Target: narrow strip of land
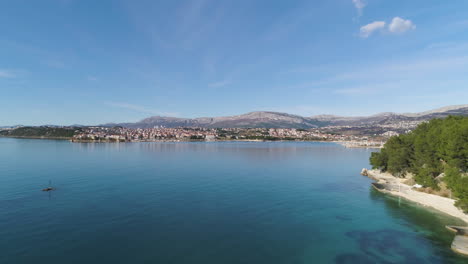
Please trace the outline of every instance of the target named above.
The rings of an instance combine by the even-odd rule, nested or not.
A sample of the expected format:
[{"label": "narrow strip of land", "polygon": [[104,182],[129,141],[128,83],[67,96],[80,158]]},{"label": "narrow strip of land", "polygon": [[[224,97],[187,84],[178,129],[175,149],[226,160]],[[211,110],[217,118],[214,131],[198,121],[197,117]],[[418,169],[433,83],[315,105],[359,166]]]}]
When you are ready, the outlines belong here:
[{"label": "narrow strip of land", "polygon": [[375,188],[382,192],[405,198],[406,199],[415,202],[424,206],[431,207],[437,210],[460,219],[467,223],[468,223],[468,215],[464,213],[454,205],[456,200],[449,198],[417,191],[413,187],[403,183],[404,179],[395,177],[388,173],[383,173],[377,170],[368,170],[364,169],[362,174],[376,181]]}]

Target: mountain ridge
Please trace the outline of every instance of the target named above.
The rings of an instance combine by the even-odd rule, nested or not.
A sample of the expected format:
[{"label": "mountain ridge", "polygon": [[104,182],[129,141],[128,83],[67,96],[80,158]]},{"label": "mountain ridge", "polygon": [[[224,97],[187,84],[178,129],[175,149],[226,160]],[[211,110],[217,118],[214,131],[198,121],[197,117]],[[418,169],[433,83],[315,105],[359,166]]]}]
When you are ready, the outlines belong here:
[{"label": "mountain ridge", "polygon": [[101,126],[120,126],[132,128],[172,127],[234,128],[244,128],[248,127],[257,128],[300,128],[304,129],[311,128],[315,128],[332,125],[347,125],[351,126],[374,125],[379,125],[405,121],[422,121],[437,118],[445,117],[449,115],[468,115],[468,104],[464,105],[457,105],[444,107],[418,113],[403,113],[385,112],[367,116],[347,116],[325,115],[318,115],[307,117],[285,113],[269,111],[254,111],[239,115],[214,117],[185,118],[177,117],[152,116],[137,122],[131,123],[115,123],[105,124]]}]

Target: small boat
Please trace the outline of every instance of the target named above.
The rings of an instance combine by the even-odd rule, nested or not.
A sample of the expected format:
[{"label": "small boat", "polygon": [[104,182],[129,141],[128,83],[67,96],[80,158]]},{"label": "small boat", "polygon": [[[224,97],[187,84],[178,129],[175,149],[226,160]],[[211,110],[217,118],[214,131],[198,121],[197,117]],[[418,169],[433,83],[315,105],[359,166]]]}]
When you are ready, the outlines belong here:
[{"label": "small boat", "polygon": [[53,186],[52,188],[51,185],[52,187],[51,180],[49,180],[49,187],[42,189],[42,191],[48,191],[46,192],[54,190]]}]

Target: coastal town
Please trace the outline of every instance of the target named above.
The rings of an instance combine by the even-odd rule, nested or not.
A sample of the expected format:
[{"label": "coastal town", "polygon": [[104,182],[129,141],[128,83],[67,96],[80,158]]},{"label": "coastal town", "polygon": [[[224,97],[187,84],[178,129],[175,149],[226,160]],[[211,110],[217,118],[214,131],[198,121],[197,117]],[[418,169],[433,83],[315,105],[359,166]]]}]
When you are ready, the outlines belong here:
[{"label": "coastal town", "polygon": [[119,125],[109,126],[47,126],[33,127],[21,126],[0,128],[0,136],[67,139],[73,142],[141,142],[164,141],[175,142],[194,141],[317,141],[337,142],[348,148],[381,148],[390,137],[408,133],[421,123],[428,121],[419,120],[415,121],[399,120],[395,120],[382,124],[376,124],[372,123],[351,125],[331,125],[313,128],[265,128],[243,127],[235,128],[231,127],[225,128],[194,127],[192,126],[168,127],[161,125],[156,125],[150,128],[133,128]]},{"label": "coastal town", "polygon": [[187,119],[155,116],[133,123],[114,123],[92,126],[75,125],[71,126],[56,126],[52,125],[40,126],[8,126],[0,127],[0,136],[27,138],[67,139],[73,142],[135,142],[168,141],[174,142],[189,141],[306,141],[320,141],[337,142],[348,148],[381,148],[390,137],[407,134],[421,124],[428,121],[435,116],[440,117],[451,115],[448,111],[458,111],[457,114],[464,115],[468,107],[463,106],[449,107],[423,113],[405,114],[384,113],[366,117],[340,117],[323,115],[308,119],[298,116],[274,112],[251,112],[243,115],[223,117]]},{"label": "coastal town", "polygon": [[103,142],[130,142],[153,141],[221,141],[235,140],[258,141],[331,141],[342,142],[345,147],[381,147],[384,143],[390,134],[373,136],[351,135],[346,135],[328,132],[325,132],[319,129],[270,128],[186,128],[182,127],[178,128],[170,128],[160,127],[141,129],[143,128],[105,127],[87,127],[81,129],[71,140],[74,142],[90,142],[94,141]]}]

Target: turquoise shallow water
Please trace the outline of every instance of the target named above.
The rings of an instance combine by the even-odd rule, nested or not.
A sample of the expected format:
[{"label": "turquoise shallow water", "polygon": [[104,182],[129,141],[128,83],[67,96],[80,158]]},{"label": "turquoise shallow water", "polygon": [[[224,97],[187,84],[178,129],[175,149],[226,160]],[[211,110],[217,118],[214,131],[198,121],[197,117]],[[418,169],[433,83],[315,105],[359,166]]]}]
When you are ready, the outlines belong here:
[{"label": "turquoise shallow water", "polygon": [[[332,143],[289,142],[259,143],[236,142],[214,143],[159,143],[81,144],[62,141],[0,138],[0,263],[238,263],[467,263],[468,259],[453,254],[449,248],[454,235],[444,229],[445,224],[461,224],[457,220],[381,194],[371,189],[369,179],[359,175],[360,169],[368,166],[369,149],[347,149]],[[51,193],[40,192],[50,179],[57,190]]]}]

